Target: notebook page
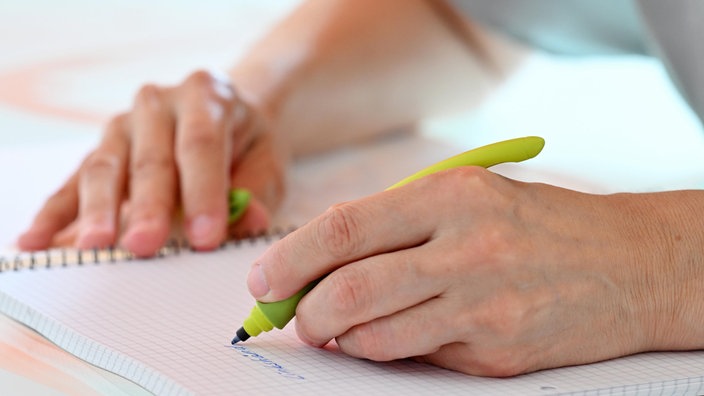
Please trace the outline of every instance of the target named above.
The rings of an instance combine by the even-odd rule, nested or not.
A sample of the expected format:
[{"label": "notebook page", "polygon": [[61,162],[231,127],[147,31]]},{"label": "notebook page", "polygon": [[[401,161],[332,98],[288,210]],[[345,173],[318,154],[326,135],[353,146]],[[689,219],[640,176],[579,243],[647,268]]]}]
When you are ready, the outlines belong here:
[{"label": "notebook page", "polygon": [[251,263],[268,245],[261,239],[209,253],[184,252],[168,258],[115,263],[85,264],[77,267],[13,271],[0,274],[0,310],[35,329],[59,346],[89,362],[123,376],[158,394],[230,394],[244,392],[290,395],[315,393],[354,394],[505,394],[539,395],[565,393],[586,394],[607,394],[612,391],[648,394],[655,390],[678,388],[694,394],[704,389],[704,352],[644,354],[591,365],[545,371],[509,379],[478,378],[409,361],[378,363],[347,357],[331,345],[323,349],[310,348],[298,341],[291,324],[283,331],[274,330],[232,348],[228,342],[252,307],[252,300],[246,290],[245,277]]}]

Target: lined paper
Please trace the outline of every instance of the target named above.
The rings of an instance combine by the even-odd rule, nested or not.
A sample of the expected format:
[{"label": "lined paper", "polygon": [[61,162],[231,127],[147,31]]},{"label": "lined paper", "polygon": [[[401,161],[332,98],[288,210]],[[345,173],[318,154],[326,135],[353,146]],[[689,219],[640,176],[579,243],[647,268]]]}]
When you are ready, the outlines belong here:
[{"label": "lined paper", "polygon": [[31,327],[65,350],[91,363],[127,378],[156,394],[173,395],[204,394],[212,395],[242,392],[262,392],[293,396],[306,393],[365,394],[466,394],[503,395],[508,393],[528,395],[571,394],[595,395],[619,393],[642,394],[658,392],[694,395],[704,393],[704,352],[661,353],[643,354],[590,365],[549,370],[508,379],[479,378],[410,361],[379,363],[345,356],[332,344],[322,349],[309,347],[299,341],[291,324],[282,331],[275,330],[232,347],[228,342],[251,309],[253,301],[246,288],[245,278],[251,262],[261,254],[270,242],[262,238],[208,253],[185,252],[165,258],[5,272],[0,275],[0,311]]}]

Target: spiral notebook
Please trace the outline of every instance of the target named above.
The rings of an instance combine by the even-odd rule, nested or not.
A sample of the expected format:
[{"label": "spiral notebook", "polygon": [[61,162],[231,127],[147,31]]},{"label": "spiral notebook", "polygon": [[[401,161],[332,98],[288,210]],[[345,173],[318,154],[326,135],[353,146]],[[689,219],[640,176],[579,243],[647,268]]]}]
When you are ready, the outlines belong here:
[{"label": "spiral notebook", "polygon": [[172,395],[202,394],[208,395],[245,393],[288,395],[315,394],[407,394],[480,395],[613,394],[704,394],[704,352],[664,353],[643,354],[590,365],[549,370],[507,379],[478,378],[406,360],[382,363],[352,358],[341,353],[333,343],[322,349],[309,347],[299,342],[291,325],[282,331],[275,330],[233,347],[228,342],[254,303],[246,290],[245,277],[252,261],[262,253],[275,237],[263,236],[229,243],[216,251],[198,254],[176,244],[165,247],[157,258],[139,261],[124,252],[114,249],[90,251],[56,250],[33,254],[19,254],[0,258],[0,311],[32,328],[60,347],[88,362],[127,378],[155,394]]}]

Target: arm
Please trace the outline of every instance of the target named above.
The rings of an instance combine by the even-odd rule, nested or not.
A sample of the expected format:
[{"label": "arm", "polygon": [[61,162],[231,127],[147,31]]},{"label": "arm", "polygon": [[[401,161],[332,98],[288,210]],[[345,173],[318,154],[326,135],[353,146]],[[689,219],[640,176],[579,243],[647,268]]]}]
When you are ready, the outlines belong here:
[{"label": "arm", "polygon": [[486,75],[487,59],[480,36],[469,30],[441,0],[313,0],[305,3],[261,40],[243,60],[231,70],[231,76],[246,97],[271,113],[277,130],[285,136],[295,156],[323,150],[408,125],[424,117],[467,106],[469,101],[487,88],[486,80],[477,76]]}]

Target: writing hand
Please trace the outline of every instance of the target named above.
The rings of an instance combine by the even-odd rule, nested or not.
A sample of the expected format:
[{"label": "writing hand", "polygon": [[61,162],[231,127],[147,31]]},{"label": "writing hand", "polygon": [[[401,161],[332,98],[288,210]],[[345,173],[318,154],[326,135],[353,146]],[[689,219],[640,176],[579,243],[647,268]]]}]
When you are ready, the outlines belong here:
[{"label": "writing hand", "polygon": [[693,273],[667,268],[666,249],[647,223],[632,220],[650,208],[638,194],[599,196],[580,193],[542,184],[528,184],[510,180],[473,166],[438,173],[396,189],[334,207],[269,248],[251,269],[247,283],[253,296],[264,303],[286,298],[314,279],[329,274],[298,304],[296,326],[300,339],[320,347],[335,338],[341,350],[353,356],[381,361],[412,357],[425,362],[476,375],[507,376],[547,368],[591,362],[656,348],[684,347],[671,341],[694,340],[702,331],[681,325],[687,321],[666,310],[675,300],[673,291]]}]

